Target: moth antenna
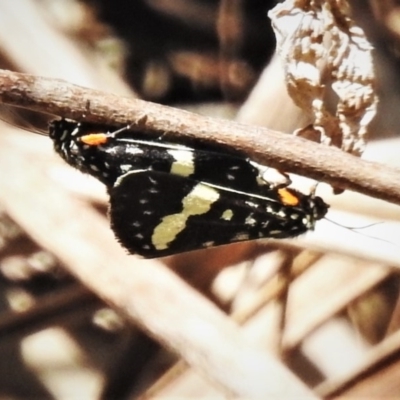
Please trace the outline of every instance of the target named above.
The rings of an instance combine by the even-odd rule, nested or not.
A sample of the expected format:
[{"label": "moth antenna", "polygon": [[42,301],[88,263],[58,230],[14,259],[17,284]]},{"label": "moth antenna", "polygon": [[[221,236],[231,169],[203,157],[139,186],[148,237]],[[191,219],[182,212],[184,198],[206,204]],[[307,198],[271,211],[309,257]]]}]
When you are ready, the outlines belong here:
[{"label": "moth antenna", "polygon": [[117,130],[110,133],[113,135],[113,136],[131,129],[132,125],[133,124],[128,124]]},{"label": "moth antenna", "polygon": [[363,226],[357,227],[353,227],[344,225],[325,217],[324,218],[324,219],[333,224],[342,228],[348,229],[349,230],[357,234],[359,234],[365,237],[366,237],[384,242],[394,245],[394,243],[385,239],[366,234],[358,231],[364,229],[365,229],[382,224],[384,222],[376,222],[368,224]]},{"label": "moth antenna", "polygon": [[355,231],[364,229],[369,228],[374,226],[379,225],[383,223],[382,221],[378,222],[371,223],[363,226],[347,226],[339,223],[330,219],[325,217],[325,219],[333,224],[345,228],[349,230],[353,230]]}]

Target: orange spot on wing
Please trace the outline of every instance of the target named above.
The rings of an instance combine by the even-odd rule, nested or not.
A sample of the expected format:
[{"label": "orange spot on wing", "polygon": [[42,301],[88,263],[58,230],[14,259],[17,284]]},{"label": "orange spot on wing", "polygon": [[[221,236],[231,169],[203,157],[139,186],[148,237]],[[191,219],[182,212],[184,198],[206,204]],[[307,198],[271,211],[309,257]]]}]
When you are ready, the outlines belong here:
[{"label": "orange spot on wing", "polygon": [[281,200],[283,204],[287,205],[294,206],[298,205],[300,201],[297,195],[293,192],[287,189],[278,189],[278,192]]},{"label": "orange spot on wing", "polygon": [[90,134],[82,136],[80,139],[83,143],[91,146],[95,146],[103,144],[107,142],[108,138],[106,134],[102,133],[92,133],[94,134]]}]

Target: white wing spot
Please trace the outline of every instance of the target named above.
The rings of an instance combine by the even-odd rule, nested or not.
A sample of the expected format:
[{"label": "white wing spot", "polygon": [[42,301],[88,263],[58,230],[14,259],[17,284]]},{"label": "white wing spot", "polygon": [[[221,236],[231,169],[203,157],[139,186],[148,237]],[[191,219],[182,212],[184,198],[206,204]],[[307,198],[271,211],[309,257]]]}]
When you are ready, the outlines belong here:
[{"label": "white wing spot", "polygon": [[[68,134],[68,130],[67,129],[63,130],[63,131],[59,140],[61,141],[61,142],[65,140]],[[72,133],[71,135],[72,135],[76,134],[74,133],[77,129],[76,127],[75,129]]]},{"label": "white wing spot", "polygon": [[129,171],[132,167],[130,164],[122,164],[120,167],[121,172],[125,173]]},{"label": "white wing spot", "polygon": [[157,180],[153,179],[154,178],[149,177],[149,181],[153,184],[154,184],[154,185],[158,183]]},{"label": "white wing spot", "polygon": [[305,226],[309,229],[312,229],[314,227],[313,222],[310,216],[305,216],[307,217],[304,217],[302,221]]},{"label": "white wing spot", "polygon": [[249,215],[245,220],[245,224],[250,225],[255,225],[257,221],[254,219],[252,215]]},{"label": "white wing spot", "polygon": [[287,216],[287,215],[284,209],[280,209],[282,210],[279,210],[276,214],[281,217],[283,217],[283,218]]},{"label": "white wing spot", "polygon": [[[78,134],[79,133],[81,124],[77,124],[77,125],[73,131],[71,132],[71,136],[74,136]],[[66,135],[68,132],[66,129],[63,134],[65,133]]]},{"label": "white wing spot", "polygon": [[273,230],[269,232],[271,236],[280,234],[283,232],[280,230]]},{"label": "white wing spot", "polygon": [[232,239],[232,241],[242,241],[249,240],[249,234],[246,232],[238,232]]},{"label": "white wing spot", "polygon": [[144,153],[142,152],[144,151],[137,146],[129,145],[131,146],[127,146],[125,150],[126,152],[127,153],[132,154],[132,155]]}]

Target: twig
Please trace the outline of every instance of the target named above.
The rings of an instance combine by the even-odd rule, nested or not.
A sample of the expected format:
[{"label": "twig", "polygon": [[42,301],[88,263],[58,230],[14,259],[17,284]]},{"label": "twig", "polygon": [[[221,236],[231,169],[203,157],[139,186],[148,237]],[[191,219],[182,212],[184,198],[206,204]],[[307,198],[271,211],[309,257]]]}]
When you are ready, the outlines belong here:
[{"label": "twig", "polygon": [[[397,376],[399,364],[398,362],[400,353],[400,332],[396,332],[370,350],[366,359],[356,370],[342,378],[328,380],[316,387],[316,392],[325,399],[349,398],[386,398],[395,397],[394,393],[398,392]],[[379,384],[383,381],[387,384]]]},{"label": "twig", "polygon": [[85,311],[98,309],[101,301],[85,288],[77,284],[73,286],[45,296],[31,308],[26,311],[17,313],[13,311],[3,312],[0,319],[0,338],[3,340],[12,337],[15,341],[16,337],[20,338],[26,335],[54,324],[66,324],[73,314],[76,317],[78,310],[85,310]]},{"label": "twig", "polygon": [[260,127],[255,127],[230,121],[215,119],[141,100],[125,98],[73,85],[64,81],[17,73],[3,70],[0,74],[0,102],[74,119],[114,125],[132,124],[133,128],[145,132],[191,140],[199,140],[233,148],[246,154],[256,161],[284,171],[291,172],[329,183],[337,188],[348,189],[398,204],[400,204],[400,172],[395,169],[376,163],[361,160],[335,149],[310,142],[296,137],[286,135]]}]

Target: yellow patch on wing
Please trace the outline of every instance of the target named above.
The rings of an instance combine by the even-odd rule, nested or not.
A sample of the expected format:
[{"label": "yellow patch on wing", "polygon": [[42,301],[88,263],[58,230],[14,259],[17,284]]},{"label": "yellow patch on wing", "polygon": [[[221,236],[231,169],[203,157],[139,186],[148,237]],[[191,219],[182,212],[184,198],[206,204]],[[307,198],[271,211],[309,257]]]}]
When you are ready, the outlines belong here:
[{"label": "yellow patch on wing", "polygon": [[193,189],[183,200],[182,203],[183,208],[181,212],[164,217],[159,225],[156,226],[153,232],[152,239],[152,243],[157,250],[162,250],[167,249],[170,243],[176,238],[179,233],[185,229],[187,219],[192,215],[200,215],[208,212],[210,209],[213,203],[219,199],[219,194],[217,190],[201,183],[198,183]]},{"label": "yellow patch on wing", "polygon": [[170,172],[173,174],[182,176],[186,177],[192,175],[194,172],[194,165],[193,152],[184,150],[168,150],[168,152],[174,159],[174,160],[171,166]]},{"label": "yellow patch on wing", "polygon": [[233,211],[231,209],[227,209],[222,213],[221,218],[222,219],[229,221],[232,219],[233,215]]}]

